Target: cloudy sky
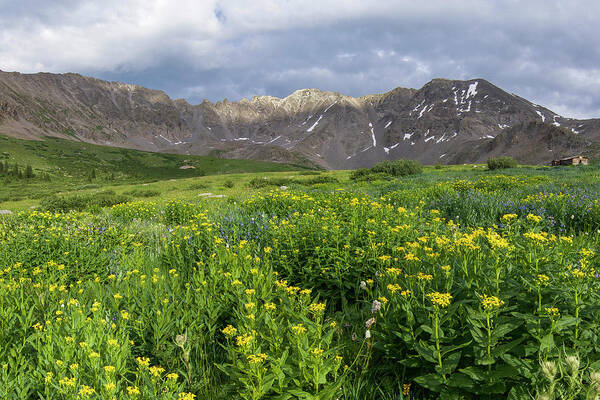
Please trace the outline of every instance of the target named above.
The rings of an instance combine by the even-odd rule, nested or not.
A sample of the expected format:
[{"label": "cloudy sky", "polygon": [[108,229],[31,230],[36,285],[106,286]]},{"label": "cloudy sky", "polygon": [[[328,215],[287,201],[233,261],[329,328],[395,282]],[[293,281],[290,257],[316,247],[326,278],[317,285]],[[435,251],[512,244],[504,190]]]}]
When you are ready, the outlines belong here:
[{"label": "cloudy sky", "polygon": [[215,101],[225,98],[232,100],[264,94],[283,97],[300,88],[318,88],[356,96],[387,91],[398,86],[419,88],[434,77],[454,79],[484,78],[503,88],[569,117],[600,117],[600,6],[596,0],[425,0],[177,0],[96,0],[0,0],[0,69],[6,71],[35,72],[73,72],[165,90],[172,97],[199,103],[205,98]]}]

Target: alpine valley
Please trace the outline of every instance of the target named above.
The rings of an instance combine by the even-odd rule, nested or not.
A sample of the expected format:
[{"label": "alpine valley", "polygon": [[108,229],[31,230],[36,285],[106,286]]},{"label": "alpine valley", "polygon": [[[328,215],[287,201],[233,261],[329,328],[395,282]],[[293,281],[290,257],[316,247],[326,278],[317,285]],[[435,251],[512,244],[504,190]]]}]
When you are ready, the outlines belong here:
[{"label": "alpine valley", "polygon": [[493,156],[508,155],[523,163],[540,164],[578,153],[595,153],[600,145],[600,119],[577,120],[563,117],[546,108],[504,91],[483,79],[465,81],[434,79],[420,89],[396,88],[386,93],[355,97],[314,89],[301,89],[284,98],[264,96],[232,102],[225,99],[214,104],[207,100],[195,106],[182,99],[172,100],[164,92],[135,85],[104,81],[75,74],[24,74],[0,71],[0,133],[18,138],[36,140],[49,136],[103,145],[161,152],[271,161],[319,166],[328,169],[347,169],[370,166],[379,161],[409,158],[428,164],[479,163]]}]

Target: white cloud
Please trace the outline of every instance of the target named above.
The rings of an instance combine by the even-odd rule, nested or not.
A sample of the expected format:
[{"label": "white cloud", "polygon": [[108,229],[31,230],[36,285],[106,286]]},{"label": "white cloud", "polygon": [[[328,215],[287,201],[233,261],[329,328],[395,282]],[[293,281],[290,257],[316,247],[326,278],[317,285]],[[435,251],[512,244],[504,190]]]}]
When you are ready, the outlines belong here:
[{"label": "white cloud", "polygon": [[79,72],[118,79],[127,78],[194,99],[204,96],[212,99],[265,93],[282,96],[302,87],[315,87],[356,95],[388,90],[398,85],[418,87],[435,77],[466,79],[481,76],[510,91],[579,115],[592,115],[600,109],[600,53],[594,45],[600,32],[597,22],[600,12],[595,0],[568,2],[557,0],[503,1],[457,0],[386,0],[375,3],[368,0],[252,0],[183,0],[176,2],[166,0],[46,1],[0,2],[0,69],[27,72]]}]

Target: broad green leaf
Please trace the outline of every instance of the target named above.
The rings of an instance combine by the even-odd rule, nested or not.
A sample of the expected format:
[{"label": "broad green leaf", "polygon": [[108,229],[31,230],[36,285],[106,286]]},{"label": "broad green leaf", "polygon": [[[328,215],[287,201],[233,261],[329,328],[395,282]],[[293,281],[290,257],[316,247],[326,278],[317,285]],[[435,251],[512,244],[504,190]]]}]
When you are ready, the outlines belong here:
[{"label": "broad green leaf", "polygon": [[435,374],[429,374],[421,376],[414,379],[416,383],[425,388],[435,392],[440,392],[443,388],[443,383],[442,379],[439,375]]}]

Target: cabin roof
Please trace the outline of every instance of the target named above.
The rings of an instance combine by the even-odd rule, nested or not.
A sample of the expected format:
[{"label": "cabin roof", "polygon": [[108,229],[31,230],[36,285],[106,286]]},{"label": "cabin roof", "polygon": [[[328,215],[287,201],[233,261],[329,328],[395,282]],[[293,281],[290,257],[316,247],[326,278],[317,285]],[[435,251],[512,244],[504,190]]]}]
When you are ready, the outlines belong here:
[{"label": "cabin roof", "polygon": [[576,158],[583,158],[587,159],[588,158],[582,155],[574,155],[576,156],[565,157],[567,158],[563,158],[559,159],[562,161],[563,160],[570,160]]}]

